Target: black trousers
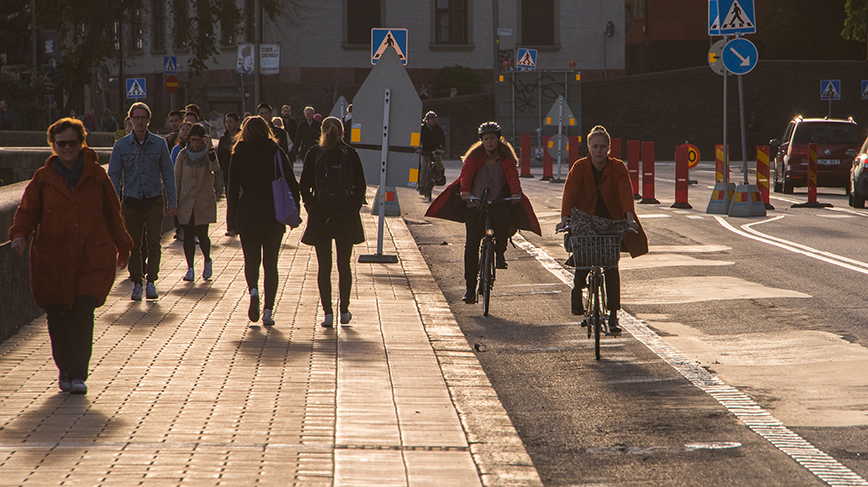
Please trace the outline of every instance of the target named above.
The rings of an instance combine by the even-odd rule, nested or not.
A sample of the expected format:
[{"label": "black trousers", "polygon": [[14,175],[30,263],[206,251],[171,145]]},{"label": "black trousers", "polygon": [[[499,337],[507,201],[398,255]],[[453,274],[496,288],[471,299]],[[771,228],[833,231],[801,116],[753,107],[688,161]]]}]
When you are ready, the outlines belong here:
[{"label": "black trousers", "polygon": [[[335,239],[336,256],[339,279],[339,304],[341,313],[348,312],[352,283],[352,272],[351,265],[353,244]],[[323,308],[325,314],[333,314],[331,277],[332,265],[332,250],[331,239],[326,243],[315,245],[318,264],[318,286]]]},{"label": "black trousers", "polygon": [[191,214],[190,220],[187,225],[183,225],[185,236],[183,247],[188,268],[192,268],[194,263],[195,253],[195,240],[194,236],[198,237],[199,241],[199,246],[206,262],[210,260],[210,252],[211,242],[209,236],[209,224],[197,225],[195,222],[195,214]]},{"label": "black trousers", "polygon": [[[604,270],[606,298],[607,307],[609,311],[615,311],[620,309],[620,282],[619,269],[616,267]],[[574,285],[571,294],[573,304],[581,302],[582,289],[586,287],[589,270],[576,270],[574,278]],[[576,309],[579,305],[575,304],[572,309]]]},{"label": "black trousers", "polygon": [[[280,233],[260,232],[251,232],[240,235],[245,264],[245,277],[249,289],[259,288],[259,269],[261,264],[264,272],[264,304],[263,309],[273,309],[279,280],[278,271],[278,260],[280,247],[284,234]],[[185,243],[189,237],[185,236]]]},{"label": "black trousers", "polygon": [[86,380],[88,376],[89,363],[92,353],[94,322],[94,312],[97,302],[95,297],[82,295],[76,297],[71,308],[64,305],[51,305],[46,308],[49,334],[51,339],[52,352],[54,360],[59,370],[68,374],[69,380],[77,379]]},{"label": "black trousers", "polygon": [[[485,222],[481,220],[481,211],[476,208],[468,208],[466,214],[466,236],[464,258],[466,284],[468,289],[475,289],[478,275],[480,245],[483,235]],[[510,215],[505,203],[500,203],[492,206],[490,211],[494,233],[494,248],[497,255],[505,252],[508,239],[512,236],[509,232]]]}]

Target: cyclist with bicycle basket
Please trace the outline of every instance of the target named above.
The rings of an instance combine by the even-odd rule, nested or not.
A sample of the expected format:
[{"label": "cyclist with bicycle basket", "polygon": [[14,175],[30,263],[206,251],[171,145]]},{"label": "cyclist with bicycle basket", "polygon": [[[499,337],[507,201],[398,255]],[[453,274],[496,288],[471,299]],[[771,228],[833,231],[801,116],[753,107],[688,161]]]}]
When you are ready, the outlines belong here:
[{"label": "cyclist with bicycle basket", "polygon": [[[558,231],[564,229],[571,217],[574,208],[594,217],[612,220],[624,220],[636,232],[628,232],[623,235],[622,248],[627,250],[633,259],[648,252],[647,238],[636,216],[631,182],[628,170],[623,161],[608,156],[610,141],[610,137],[605,128],[599,125],[594,127],[587,137],[589,152],[588,156],[573,163],[564,185],[562,200],[561,221],[557,226]],[[610,334],[617,336],[622,332],[618,324],[617,312],[620,308],[620,280],[618,267],[614,266],[605,270],[605,287],[607,306],[610,313],[608,323]],[[577,269],[574,279],[574,285],[571,295],[571,310],[573,315],[584,315],[582,291],[586,284],[588,270]]]},{"label": "cyclist with bicycle basket", "polygon": [[471,199],[479,199],[487,189],[488,200],[492,202],[489,208],[495,241],[494,245],[496,268],[507,269],[507,263],[504,255],[508,241],[519,228],[541,235],[540,227],[529,200],[522,192],[517,166],[518,160],[512,146],[502,138],[502,128],[495,122],[485,122],[478,128],[480,141],[471,146],[463,158],[463,164],[459,178],[448,186],[431,204],[425,215],[466,223],[466,236],[464,257],[466,290],[463,301],[469,305],[477,302],[477,274],[479,266],[479,253],[484,224],[478,202]]}]

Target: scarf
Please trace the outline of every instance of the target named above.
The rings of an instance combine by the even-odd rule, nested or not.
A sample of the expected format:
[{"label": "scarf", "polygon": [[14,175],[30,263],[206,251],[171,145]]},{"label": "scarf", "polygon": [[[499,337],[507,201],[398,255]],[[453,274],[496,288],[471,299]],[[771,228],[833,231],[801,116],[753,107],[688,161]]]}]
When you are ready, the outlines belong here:
[{"label": "scarf", "polygon": [[55,160],[55,168],[59,174],[65,181],[70,191],[74,193],[75,188],[83,172],[84,165],[82,156],[80,155],[73,167],[69,169],[67,166],[60,162],[59,158]]},{"label": "scarf", "polygon": [[202,147],[198,152],[193,148],[192,144],[188,144],[184,150],[186,154],[186,164],[196,167],[202,167],[206,165],[208,161],[208,147],[204,143]]}]

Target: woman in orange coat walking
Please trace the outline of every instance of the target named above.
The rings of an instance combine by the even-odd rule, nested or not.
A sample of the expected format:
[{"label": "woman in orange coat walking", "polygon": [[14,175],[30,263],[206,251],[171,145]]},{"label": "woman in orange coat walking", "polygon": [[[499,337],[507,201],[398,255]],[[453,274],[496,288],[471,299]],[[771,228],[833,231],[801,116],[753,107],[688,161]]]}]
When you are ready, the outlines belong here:
[{"label": "woman in orange coat walking", "polygon": [[27,186],[9,232],[12,247],[20,256],[24,253],[26,242],[35,233],[30,249],[31,288],[36,304],[46,310],[54,360],[59,370],[59,389],[84,395],[92,349],[95,308],[103,305],[115,279],[116,268],[126,268],[133,243],[125,228],[117,194],[106,172],[99,164],[96,153],[85,145],[86,131],[81,121],[65,117],[49,127],[47,135],[53,153]]},{"label": "woman in orange coat walking", "polygon": [[[628,170],[621,160],[608,157],[610,141],[610,137],[604,127],[598,125],[594,127],[587,137],[589,152],[588,156],[575,162],[569,172],[564,185],[562,200],[561,221],[558,225],[558,229],[563,229],[575,208],[592,215],[615,220],[625,220],[637,233],[628,232],[624,237],[623,244],[633,258],[648,252],[647,238],[636,216],[632,188]],[[610,333],[617,336],[622,331],[618,325],[617,312],[620,307],[620,284],[619,269],[615,267],[605,271],[607,304],[610,311],[609,324]],[[585,286],[588,271],[576,270],[572,295],[572,314],[583,315],[582,290]]]}]

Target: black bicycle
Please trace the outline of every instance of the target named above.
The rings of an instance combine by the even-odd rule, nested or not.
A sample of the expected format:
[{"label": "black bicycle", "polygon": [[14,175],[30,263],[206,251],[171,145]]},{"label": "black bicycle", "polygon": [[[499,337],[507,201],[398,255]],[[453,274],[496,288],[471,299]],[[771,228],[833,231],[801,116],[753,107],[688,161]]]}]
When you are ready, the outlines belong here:
[{"label": "black bicycle", "polygon": [[427,176],[424,181],[419,180],[420,192],[423,196],[427,198],[428,202],[432,202],[432,193],[433,189],[436,184],[436,176],[435,153],[439,151],[423,151],[420,156],[420,169],[427,159]]},{"label": "black bicycle", "polygon": [[[483,316],[488,316],[489,312],[491,292],[496,278],[496,267],[494,247],[494,230],[492,226],[490,210],[492,202],[487,199],[489,189],[485,189],[480,197],[470,196],[469,201],[478,203],[483,231],[483,236],[480,249],[478,281],[478,294],[482,297],[483,311]],[[500,201],[508,202],[517,200],[521,197],[508,197]]]},{"label": "black bicycle", "polygon": [[[610,335],[608,324],[608,313],[605,290],[605,276],[604,271],[618,266],[623,234],[579,235],[572,233],[570,237],[570,243],[575,271],[589,270],[583,297],[585,313],[583,323],[587,330],[588,338],[594,337],[596,361],[601,359],[600,340],[602,335]],[[613,224],[626,224],[626,220],[613,222]],[[568,231],[569,226],[557,231],[560,232]],[[628,228],[628,231],[636,231]]]}]

